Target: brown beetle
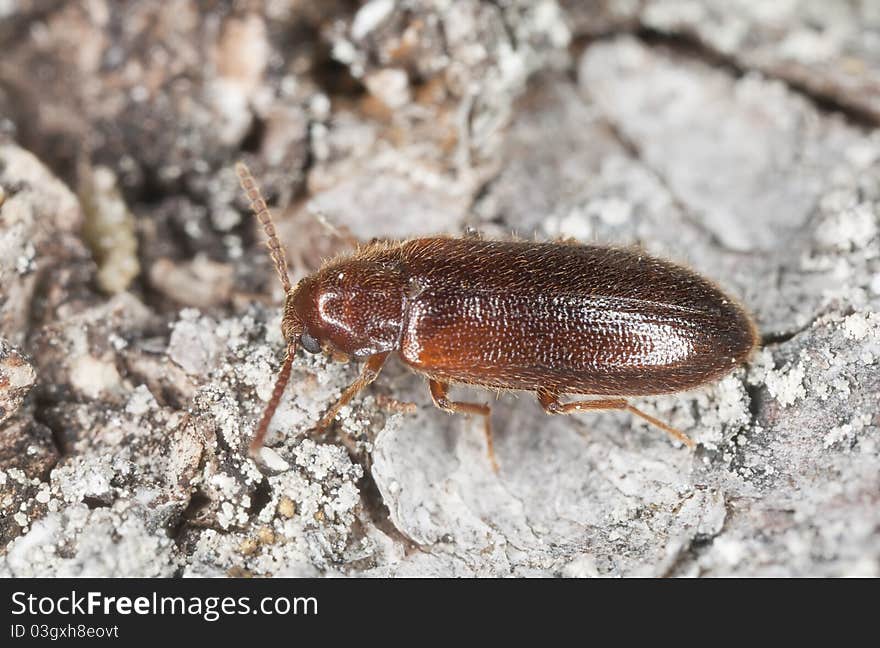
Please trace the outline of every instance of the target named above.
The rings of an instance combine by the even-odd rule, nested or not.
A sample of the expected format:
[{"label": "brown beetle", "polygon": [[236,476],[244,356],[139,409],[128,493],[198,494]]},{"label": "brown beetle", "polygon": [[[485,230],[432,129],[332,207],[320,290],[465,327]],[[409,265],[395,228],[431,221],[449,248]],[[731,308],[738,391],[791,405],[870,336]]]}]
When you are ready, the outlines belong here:
[{"label": "brown beetle", "polygon": [[[375,379],[389,355],[395,351],[405,363],[428,378],[432,400],[441,410],[483,415],[489,456],[496,471],[488,404],[451,401],[447,396],[449,383],[465,383],[500,390],[533,391],[548,415],[603,409],[624,409],[651,422],[691,448],[694,443],[684,434],[628,404],[626,397],[662,394],[694,388],[727,374],[750,354],[758,341],[755,326],[744,310],[711,282],[679,265],[649,257],[640,251],[569,243],[549,243],[440,237],[373,243],[326,262],[318,271],[291,288],[282,247],[275,233],[267,207],[246,167],[240,163],[236,170],[253,209],[266,231],[270,253],[286,292],[282,329],[288,353],[250,447],[257,452],[288,380],[297,344],[313,354],[323,350],[367,361],[361,374],[317,424],[319,430],[329,425],[342,407]],[[588,394],[601,398],[564,403],[558,399],[566,394]]]}]

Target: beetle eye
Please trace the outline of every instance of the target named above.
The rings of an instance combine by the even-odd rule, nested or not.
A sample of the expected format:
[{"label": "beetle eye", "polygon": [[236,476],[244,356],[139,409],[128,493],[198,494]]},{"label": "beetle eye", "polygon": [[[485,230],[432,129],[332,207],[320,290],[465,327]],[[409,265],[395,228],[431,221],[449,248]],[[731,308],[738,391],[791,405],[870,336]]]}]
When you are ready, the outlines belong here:
[{"label": "beetle eye", "polygon": [[313,337],[304,331],[300,337],[300,342],[303,348],[308,352],[313,354],[321,352],[321,346],[319,342]]}]

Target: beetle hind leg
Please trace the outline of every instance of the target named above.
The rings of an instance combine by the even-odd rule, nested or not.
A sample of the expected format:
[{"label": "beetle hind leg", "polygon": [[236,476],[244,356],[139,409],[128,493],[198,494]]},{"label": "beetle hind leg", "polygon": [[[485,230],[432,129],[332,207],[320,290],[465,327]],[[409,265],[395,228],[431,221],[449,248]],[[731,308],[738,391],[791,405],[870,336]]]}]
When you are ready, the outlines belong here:
[{"label": "beetle hind leg", "polygon": [[497,474],[500,469],[495,456],[491,422],[491,409],[489,405],[485,404],[451,401],[448,396],[449,383],[431,379],[429,379],[429,388],[434,404],[439,408],[450,413],[460,412],[479,415],[483,417],[488,456],[493,470]]},{"label": "beetle hind leg", "polygon": [[543,409],[549,414],[569,414],[582,411],[595,410],[625,410],[645,420],[682,443],[690,449],[694,449],[695,443],[687,435],[652,416],[631,405],[624,398],[606,398],[591,400],[584,400],[565,403],[559,403],[559,393],[551,390],[542,390],[537,392],[537,397]]}]

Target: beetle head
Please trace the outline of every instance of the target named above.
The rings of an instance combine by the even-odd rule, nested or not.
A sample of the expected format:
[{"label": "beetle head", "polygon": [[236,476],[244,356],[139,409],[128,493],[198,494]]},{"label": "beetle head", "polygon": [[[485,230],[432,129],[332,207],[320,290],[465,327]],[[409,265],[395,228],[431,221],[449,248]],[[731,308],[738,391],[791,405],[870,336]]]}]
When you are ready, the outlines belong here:
[{"label": "beetle head", "polygon": [[364,357],[394,349],[400,336],[403,317],[403,299],[405,282],[398,268],[369,260],[359,260],[355,258],[332,263],[314,275],[305,278],[287,295],[282,330],[286,340],[291,344],[295,339],[307,351],[314,353],[323,350],[348,356]]}]

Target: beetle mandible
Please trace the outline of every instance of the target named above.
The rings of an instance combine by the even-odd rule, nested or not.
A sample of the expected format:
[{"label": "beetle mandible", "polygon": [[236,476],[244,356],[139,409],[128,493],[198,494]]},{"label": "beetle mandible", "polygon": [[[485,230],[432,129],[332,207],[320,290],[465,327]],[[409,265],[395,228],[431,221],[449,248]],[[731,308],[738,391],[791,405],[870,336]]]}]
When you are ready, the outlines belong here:
[{"label": "beetle mandible", "polygon": [[[433,403],[445,411],[482,415],[489,457],[496,471],[488,404],[453,401],[447,396],[450,383],[462,383],[495,389],[533,392],[548,415],[607,409],[625,410],[652,423],[692,449],[695,444],[681,432],[629,404],[627,398],[688,390],[722,377],[747,358],[757,344],[757,329],[746,311],[710,281],[682,266],[648,256],[637,250],[562,242],[495,241],[476,238],[437,237],[374,242],[325,262],[319,270],[291,287],[284,252],[274,229],[269,211],[247,166],[240,162],[235,168],[253,210],[267,234],[269,251],[285,292],[282,331],[288,350],[271,396],[249,447],[253,456],[262,446],[266,432],[288,381],[297,345],[311,353],[325,351],[366,362],[358,379],[344,391],[317,424],[318,431],[328,427],[342,407],[376,378],[389,355],[396,352],[408,366],[427,377]],[[571,394],[590,395],[597,399],[561,402],[560,397]]]}]

